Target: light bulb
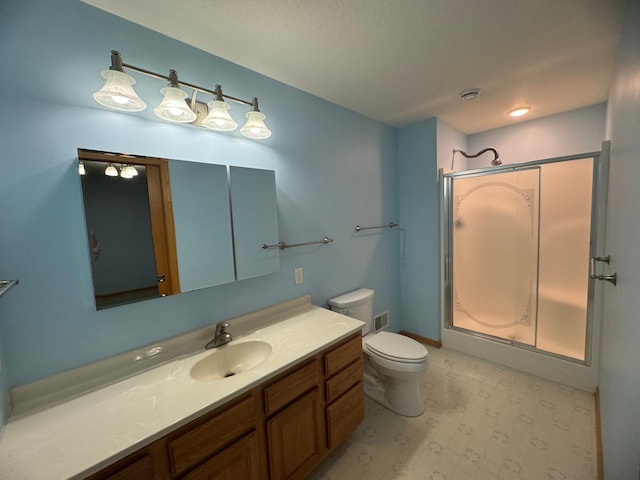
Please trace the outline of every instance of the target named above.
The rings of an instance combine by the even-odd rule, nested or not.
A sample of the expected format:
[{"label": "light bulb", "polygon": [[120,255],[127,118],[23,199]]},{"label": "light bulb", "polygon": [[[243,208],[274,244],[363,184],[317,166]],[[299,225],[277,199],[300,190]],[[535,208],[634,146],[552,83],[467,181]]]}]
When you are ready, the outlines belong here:
[{"label": "light bulb", "polygon": [[519,117],[524,115],[528,113],[531,109],[531,107],[526,106],[524,107],[519,107],[508,112],[508,115],[514,117]]}]

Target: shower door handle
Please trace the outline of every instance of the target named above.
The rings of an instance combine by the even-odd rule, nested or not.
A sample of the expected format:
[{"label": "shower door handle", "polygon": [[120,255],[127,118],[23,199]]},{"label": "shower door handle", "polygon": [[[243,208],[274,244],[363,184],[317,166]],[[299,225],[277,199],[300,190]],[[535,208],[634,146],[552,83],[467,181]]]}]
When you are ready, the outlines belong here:
[{"label": "shower door handle", "polygon": [[615,286],[617,282],[617,272],[610,275],[598,275],[595,273],[597,261],[602,262],[609,264],[611,259],[609,254],[605,257],[601,257],[597,256],[593,257],[590,257],[590,278],[599,280],[603,281],[607,281],[611,283]]}]

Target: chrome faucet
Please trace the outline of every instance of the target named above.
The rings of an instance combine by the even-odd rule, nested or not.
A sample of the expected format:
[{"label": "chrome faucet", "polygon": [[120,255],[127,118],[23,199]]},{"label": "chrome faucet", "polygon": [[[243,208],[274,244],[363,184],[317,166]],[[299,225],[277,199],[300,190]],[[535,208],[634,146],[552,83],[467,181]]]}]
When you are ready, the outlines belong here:
[{"label": "chrome faucet", "polygon": [[225,330],[230,326],[228,322],[220,322],[216,324],[215,336],[210,342],[205,345],[205,349],[210,349],[218,347],[224,345],[228,343],[232,340],[232,335]]}]

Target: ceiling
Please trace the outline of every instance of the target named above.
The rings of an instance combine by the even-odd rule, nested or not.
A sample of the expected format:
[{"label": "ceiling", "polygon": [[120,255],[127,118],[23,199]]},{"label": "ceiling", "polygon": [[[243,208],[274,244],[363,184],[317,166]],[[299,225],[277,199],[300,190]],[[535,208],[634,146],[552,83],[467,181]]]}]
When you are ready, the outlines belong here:
[{"label": "ceiling", "polygon": [[[381,122],[398,127],[436,116],[467,135],[520,121],[546,116],[606,101],[612,77],[616,51],[620,35],[623,0],[179,0],[82,0],[87,3]],[[520,120],[514,120],[505,113],[520,105],[531,105],[532,111]],[[471,101],[460,100],[459,92],[474,87],[481,89],[480,97]]]}]

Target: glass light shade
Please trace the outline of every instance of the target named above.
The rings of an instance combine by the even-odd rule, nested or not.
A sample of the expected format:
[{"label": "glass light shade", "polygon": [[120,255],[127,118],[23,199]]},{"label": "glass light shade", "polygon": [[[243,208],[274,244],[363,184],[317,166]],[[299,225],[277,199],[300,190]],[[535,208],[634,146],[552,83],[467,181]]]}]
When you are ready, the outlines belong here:
[{"label": "glass light shade", "polygon": [[130,171],[129,171],[127,166],[122,166],[120,172],[120,177],[122,178],[129,179],[133,177],[133,176]]},{"label": "glass light shade", "polygon": [[154,109],[154,113],[159,117],[168,121],[180,123],[191,123],[197,118],[197,114],[191,110],[185,101],[187,94],[179,88],[173,87],[165,87],[159,91],[164,95],[163,101]]},{"label": "glass light shade", "polygon": [[231,107],[225,101],[213,100],[207,104],[209,109],[209,113],[203,122],[204,126],[210,129],[220,131],[230,131],[235,130],[238,126],[237,124],[230,115],[228,111]]},{"label": "glass light shade", "polygon": [[138,172],[134,165],[127,165],[125,168],[129,173],[131,177],[134,177],[138,175]]},{"label": "glass light shade", "polygon": [[106,70],[100,73],[106,81],[102,89],[92,95],[95,101],[103,106],[117,110],[133,112],[141,111],[146,108],[146,104],[135,92],[131,86],[136,82],[132,77],[122,72],[115,70]]},{"label": "glass light shade", "polygon": [[79,162],[78,169],[79,176],[80,175],[85,175],[86,173],[85,167],[83,162]]},{"label": "glass light shade", "polygon": [[265,139],[271,137],[271,132],[264,123],[265,115],[258,111],[251,111],[246,114],[247,122],[240,130],[243,135],[249,138],[258,139]]},{"label": "glass light shade", "polygon": [[105,169],[104,174],[107,176],[115,177],[118,176],[118,172],[116,168],[113,164],[109,163]]}]

